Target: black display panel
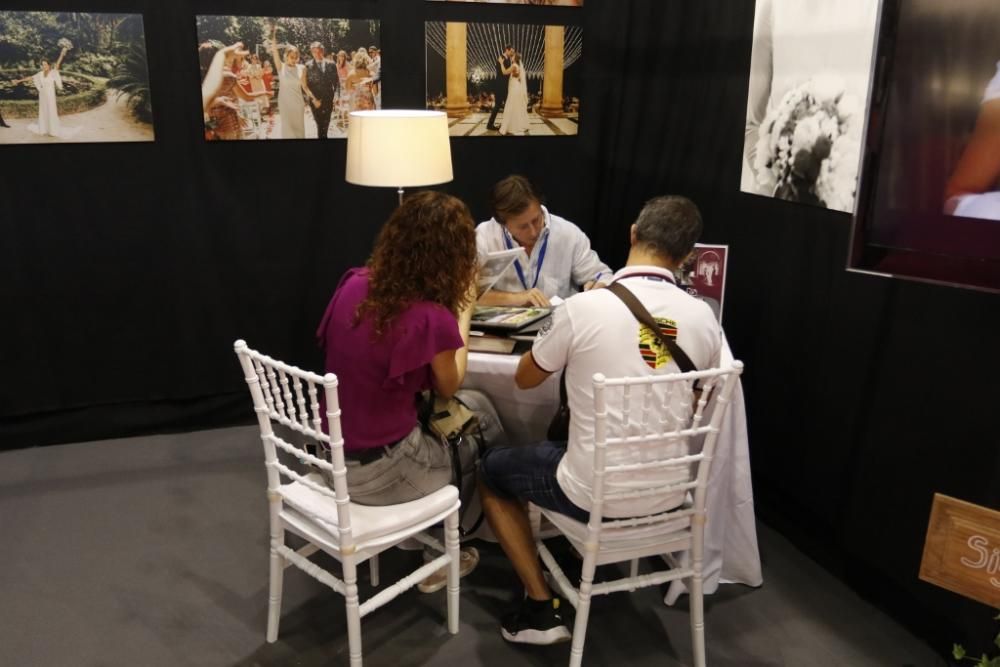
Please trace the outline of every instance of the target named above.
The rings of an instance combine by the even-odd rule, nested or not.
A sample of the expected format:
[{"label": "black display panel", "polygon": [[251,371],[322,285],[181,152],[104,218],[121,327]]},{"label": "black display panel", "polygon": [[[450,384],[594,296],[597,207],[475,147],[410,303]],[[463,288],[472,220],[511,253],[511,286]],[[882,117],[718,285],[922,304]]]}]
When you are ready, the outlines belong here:
[{"label": "black display panel", "polygon": [[858,206],[849,253],[849,268],[989,290],[1000,290],[1000,26],[1000,4],[994,0],[883,0],[872,82]]}]

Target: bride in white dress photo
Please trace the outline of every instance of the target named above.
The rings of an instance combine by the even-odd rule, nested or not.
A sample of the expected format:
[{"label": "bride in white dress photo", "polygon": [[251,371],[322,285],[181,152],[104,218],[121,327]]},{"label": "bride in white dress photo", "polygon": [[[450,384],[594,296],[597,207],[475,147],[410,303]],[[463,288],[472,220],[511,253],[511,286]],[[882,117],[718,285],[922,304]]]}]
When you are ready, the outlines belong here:
[{"label": "bride in white dress photo", "polygon": [[521,63],[521,57],[519,53],[515,53],[509,72],[508,81],[508,94],[499,131],[500,135],[522,135],[527,133],[529,128],[529,121],[527,108],[528,100],[526,79],[527,75]]},{"label": "bride in white dress photo", "polygon": [[[742,169],[741,188],[743,192],[773,196],[774,189],[763,186],[759,181],[755,161],[761,123],[781,102],[786,93],[811,80],[837,80],[843,85],[844,93],[859,102],[858,114],[864,114],[879,5],[878,0],[757,0],[756,4],[748,92],[744,154]],[[852,164],[851,169],[850,180],[856,180],[857,168]]]},{"label": "bride in white dress photo", "polygon": [[62,128],[58,113],[56,97],[56,90],[63,90],[63,82],[59,70],[63,60],[70,47],[64,45],[55,63],[51,67],[47,60],[42,60],[41,65],[42,69],[34,75],[13,81],[12,83],[32,82],[38,92],[39,97],[38,106],[38,123],[29,125],[31,131],[40,135],[64,138],[68,134],[67,129]]}]

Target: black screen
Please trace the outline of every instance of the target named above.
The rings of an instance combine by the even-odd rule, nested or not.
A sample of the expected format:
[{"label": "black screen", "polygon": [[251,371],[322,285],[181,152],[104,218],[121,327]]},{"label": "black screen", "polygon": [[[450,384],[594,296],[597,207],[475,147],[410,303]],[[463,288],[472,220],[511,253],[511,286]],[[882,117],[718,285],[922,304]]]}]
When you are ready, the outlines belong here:
[{"label": "black screen", "polygon": [[885,0],[877,49],[861,190],[850,265],[895,275],[1000,290],[1000,161],[1000,99],[984,101],[986,91],[997,84],[997,62],[1000,58],[1000,4],[992,0],[955,0],[945,3],[934,0]]}]

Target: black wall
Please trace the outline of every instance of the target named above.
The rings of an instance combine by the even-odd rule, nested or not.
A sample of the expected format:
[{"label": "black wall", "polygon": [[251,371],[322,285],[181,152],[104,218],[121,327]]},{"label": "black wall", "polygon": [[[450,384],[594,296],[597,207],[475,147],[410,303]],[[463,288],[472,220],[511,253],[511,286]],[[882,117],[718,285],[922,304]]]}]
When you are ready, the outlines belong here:
[{"label": "black wall", "polygon": [[954,640],[986,648],[990,609],[916,580],[933,491],[1000,508],[1000,457],[992,408],[1000,392],[1000,365],[991,345],[1000,329],[1000,297],[844,272],[850,218],[843,214],[741,194],[738,187],[754,2],[750,0],[589,0],[584,10],[428,3],[415,0],[236,2],[135,2],[40,3],[32,9],[140,11],[145,15],[156,119],[156,144],[0,147],[0,244],[3,377],[0,399],[0,447],[18,447],[249,420],[249,401],[230,345],[237,336],[290,362],[320,367],[311,334],[342,270],[364,261],[377,228],[395,205],[394,192],[344,184],[344,142],[203,143],[201,135],[194,15],[200,13],[372,17],[382,19],[386,108],[423,105],[423,22],[426,18],[514,22],[581,22],[584,27],[582,126],[579,138],[453,140],[456,180],[444,188],[466,200],[480,219],[485,217],[489,184],[515,170],[540,183],[553,210],[579,223],[611,265],[624,260],[627,228],[645,199],[664,192],[687,194],[700,204],[706,219],[705,241],[731,244],[725,325],[734,353],[748,364],[745,379],[758,515],[945,652]]}]

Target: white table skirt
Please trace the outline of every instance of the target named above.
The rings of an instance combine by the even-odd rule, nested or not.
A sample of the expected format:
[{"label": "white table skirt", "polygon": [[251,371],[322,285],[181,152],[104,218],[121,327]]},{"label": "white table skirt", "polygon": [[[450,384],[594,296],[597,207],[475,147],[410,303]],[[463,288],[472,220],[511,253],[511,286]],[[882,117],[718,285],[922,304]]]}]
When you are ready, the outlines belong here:
[{"label": "white table skirt", "polygon": [[[740,583],[755,587],[763,584],[756,532],[749,458],[749,445],[742,385],[737,383],[729,409],[722,425],[708,485],[707,497],[708,519],[706,526],[703,572],[705,594],[715,593],[720,583]],[[470,352],[464,388],[481,390],[493,401],[511,444],[529,444],[543,440],[549,422],[558,404],[558,373],[552,376],[539,386],[528,390],[517,389],[513,381],[519,356]],[[665,602],[672,605],[686,589],[682,581],[674,581],[668,590]],[[722,354],[722,362],[725,366],[734,359],[726,341]]]}]

